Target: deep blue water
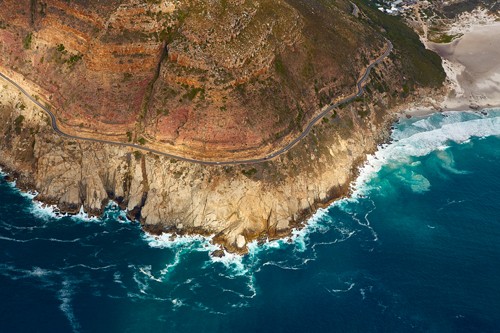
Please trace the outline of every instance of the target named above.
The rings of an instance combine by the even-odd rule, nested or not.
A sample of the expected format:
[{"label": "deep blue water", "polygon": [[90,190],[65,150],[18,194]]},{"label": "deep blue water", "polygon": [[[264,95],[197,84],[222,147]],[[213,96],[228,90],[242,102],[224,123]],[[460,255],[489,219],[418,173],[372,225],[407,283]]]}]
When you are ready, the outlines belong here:
[{"label": "deep blue water", "polygon": [[281,241],[270,243],[262,248],[253,247],[250,254],[243,258],[227,257],[221,262],[209,258],[210,245],[204,239],[171,242],[151,239],[143,235],[138,225],[125,221],[122,212],[111,205],[102,220],[90,220],[80,217],[55,217],[33,204],[29,195],[21,194],[9,183],[0,181],[0,332],[357,332],[500,332],[500,110],[490,110],[487,115],[476,113],[455,113],[437,114],[427,118],[407,120],[399,124],[393,134],[394,142],[382,148],[363,169],[355,187],[353,197],[338,202],[317,214],[306,229],[295,233],[294,242]]}]

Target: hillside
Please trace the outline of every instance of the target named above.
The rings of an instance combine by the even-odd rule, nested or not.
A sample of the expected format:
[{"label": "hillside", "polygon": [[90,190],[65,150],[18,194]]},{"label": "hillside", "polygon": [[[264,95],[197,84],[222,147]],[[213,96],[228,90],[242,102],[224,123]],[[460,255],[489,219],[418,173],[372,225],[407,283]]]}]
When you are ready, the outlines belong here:
[{"label": "hillside", "polygon": [[122,1],[72,0],[25,1],[5,2],[0,10],[2,48],[0,58],[2,65],[19,73],[29,80],[55,112],[62,128],[69,133],[127,142],[138,142],[164,151],[206,159],[264,155],[285,144],[300,131],[320,108],[335,99],[352,93],[356,81],[363,68],[383,51],[384,40],[378,28],[351,15],[352,5],[347,1],[223,1],[214,5],[206,1],[175,2],[130,0]]}]

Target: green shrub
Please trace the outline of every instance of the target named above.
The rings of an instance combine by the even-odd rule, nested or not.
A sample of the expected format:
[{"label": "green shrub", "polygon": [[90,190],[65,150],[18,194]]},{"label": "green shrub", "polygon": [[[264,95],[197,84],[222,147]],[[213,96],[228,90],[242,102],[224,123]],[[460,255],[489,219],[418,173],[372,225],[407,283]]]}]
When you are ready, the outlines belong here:
[{"label": "green shrub", "polygon": [[25,118],[23,115],[19,115],[14,121],[15,129],[16,133],[19,134],[21,133],[22,125]]},{"label": "green shrub", "polygon": [[201,96],[200,97],[204,95],[205,91],[204,88],[196,88],[192,87],[187,93],[183,95],[183,98],[186,98],[191,101],[200,93]]},{"label": "green shrub", "polygon": [[250,177],[257,173],[257,169],[253,168],[252,168],[248,170],[242,170],[242,174],[246,176],[246,177]]},{"label": "green shrub", "polygon": [[82,59],[83,55],[81,54],[77,54],[75,55],[71,55],[67,61],[66,61],[70,66],[75,64],[77,62]]},{"label": "green shrub", "polygon": [[128,73],[124,73],[123,76],[123,82],[129,81],[132,77],[133,76],[132,74],[127,72]]},{"label": "green shrub", "polygon": [[32,42],[32,38],[33,36],[31,32],[27,34],[23,40],[23,45],[24,49],[30,49],[31,47]]},{"label": "green shrub", "polygon": [[140,160],[142,156],[142,153],[139,151],[134,151],[134,153],[133,153],[136,160]]},{"label": "green shrub", "polygon": [[274,63],[276,72],[280,75],[283,76],[287,75],[286,74],[286,68],[280,56],[278,55],[276,55],[275,61]]},{"label": "green shrub", "polygon": [[63,44],[59,44],[56,46],[56,50],[62,53],[65,53],[65,46]]}]

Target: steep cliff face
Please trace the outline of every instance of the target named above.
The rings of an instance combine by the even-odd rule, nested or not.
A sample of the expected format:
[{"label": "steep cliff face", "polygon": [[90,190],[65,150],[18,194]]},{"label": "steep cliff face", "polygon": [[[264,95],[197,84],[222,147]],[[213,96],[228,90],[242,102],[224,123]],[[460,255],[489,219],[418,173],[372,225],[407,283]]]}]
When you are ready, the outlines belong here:
[{"label": "steep cliff face", "polygon": [[273,160],[254,165],[206,166],[178,161],[119,146],[66,139],[54,134],[47,117],[12,86],[1,81],[0,101],[0,164],[13,173],[22,188],[37,190],[39,200],[58,205],[63,211],[76,212],[82,207],[91,214],[100,214],[110,199],[115,200],[150,232],[214,234],[214,241],[230,251],[245,252],[248,241],[285,236],[319,207],[346,194],[357,167],[388,134],[387,129],[396,106],[404,99],[418,98],[411,90],[417,87],[438,86],[444,77],[435,55],[425,51],[416,35],[394,18],[389,18],[358,1],[363,14],[358,17],[351,15],[351,4],[345,1],[240,1],[213,3],[202,1],[171,2],[161,1],[48,1],[7,2],[0,6],[1,67],[15,80],[51,105],[65,131],[120,140],[139,140],[168,151],[207,158],[215,157],[256,156],[275,148],[297,134],[320,107],[338,96],[352,94],[363,67],[383,50],[383,36],[392,38],[395,52],[373,71],[364,97],[333,112],[293,149]]},{"label": "steep cliff face", "polygon": [[[387,93],[375,93],[363,103],[341,109],[334,113],[314,129],[312,133],[292,150],[275,160],[256,165],[228,166],[205,166],[182,162],[115,146],[63,139],[52,132],[46,116],[12,87],[4,84],[0,93],[0,133],[4,139],[0,143],[0,164],[8,170],[14,170],[18,186],[38,191],[37,200],[57,205],[64,211],[77,213],[82,206],[91,214],[100,214],[109,200],[115,200],[128,211],[130,217],[139,219],[146,230],[155,233],[165,232],[214,235],[214,241],[230,251],[244,253],[248,242],[257,239],[271,239],[288,235],[294,227],[300,227],[306,218],[318,208],[348,193],[349,183],[356,173],[356,168],[364,159],[388,134],[387,127],[393,116],[386,111],[394,106],[394,100]],[[397,78],[394,64],[389,61],[384,69],[374,75],[389,80]],[[374,90],[381,84],[375,79],[368,88]]]},{"label": "steep cliff face", "polygon": [[[258,238],[273,238],[286,235],[314,210],[334,198],[344,195],[354,171],[353,166],[361,161],[365,153],[375,147],[375,138],[369,129],[363,128],[363,120],[353,113],[345,119],[333,119],[330,125],[317,130],[316,134],[281,159],[256,166],[208,167],[181,162],[112,146],[65,140],[52,133],[44,115],[12,91],[10,98],[15,103],[2,106],[2,134],[9,140],[1,141],[1,164],[9,169],[18,171],[18,185],[39,191],[38,200],[57,205],[65,211],[78,212],[83,205],[88,213],[99,214],[109,199],[114,199],[129,211],[129,216],[140,218],[146,230],[156,233],[166,231],[181,233],[196,233],[216,235],[215,240],[230,251],[244,252],[248,241]],[[347,135],[350,130],[356,130],[356,136]],[[327,142],[320,145],[319,140]]]},{"label": "steep cliff face", "polygon": [[383,39],[375,29],[351,15],[352,6],[347,0],[307,2],[294,0],[230,1],[212,2],[193,0],[183,2],[132,0],[111,1],[83,0],[23,0],[19,1],[3,1],[0,11],[1,65],[23,75],[32,82],[55,111],[63,129],[68,132],[111,138],[118,141],[138,141],[160,149],[200,158],[232,158],[266,153],[287,142],[291,136],[296,135],[315,113],[334,98],[351,93],[360,72],[384,47]]}]

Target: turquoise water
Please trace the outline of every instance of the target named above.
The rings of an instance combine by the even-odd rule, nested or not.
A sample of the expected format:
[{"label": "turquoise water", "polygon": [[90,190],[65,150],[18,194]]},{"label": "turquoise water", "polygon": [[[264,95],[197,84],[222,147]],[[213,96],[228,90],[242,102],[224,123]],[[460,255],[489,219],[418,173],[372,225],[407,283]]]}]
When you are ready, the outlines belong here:
[{"label": "turquoise water", "polygon": [[393,141],[369,159],[354,187],[353,196],[318,212],[305,230],[295,232],[291,243],[287,240],[269,243],[260,248],[252,247],[250,254],[243,258],[229,256],[221,260],[211,259],[208,254],[212,248],[205,239],[155,240],[144,235],[138,225],[127,221],[116,206],[109,206],[103,219],[87,219],[84,215],[73,217],[54,217],[54,213],[33,203],[30,195],[20,193],[9,183],[0,181],[0,332],[192,332],[500,332],[500,110],[489,110],[486,115],[479,113],[448,113],[404,121],[395,126]]}]

